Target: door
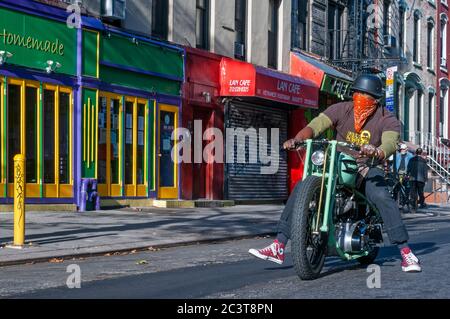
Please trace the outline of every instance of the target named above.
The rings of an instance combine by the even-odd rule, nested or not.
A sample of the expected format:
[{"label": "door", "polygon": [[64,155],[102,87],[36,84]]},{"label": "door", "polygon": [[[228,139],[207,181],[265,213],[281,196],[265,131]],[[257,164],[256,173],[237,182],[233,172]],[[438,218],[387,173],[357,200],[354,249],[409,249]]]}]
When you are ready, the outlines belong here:
[{"label": "door", "polygon": [[120,155],[120,143],[122,116],[122,109],[121,96],[111,94],[101,93],[100,96],[98,120],[99,131],[98,148],[98,174],[99,191],[101,196],[112,197],[117,197],[121,196],[120,169],[121,162]]},{"label": "door", "polygon": [[[199,163],[193,162],[193,199],[205,199],[208,197],[207,182],[208,175],[207,172],[207,164],[202,156],[201,162]],[[211,116],[211,112],[196,109],[194,112],[194,121],[202,121],[202,138],[206,129],[208,129]],[[202,139],[203,140],[202,153],[209,142]],[[194,155],[194,149],[192,153]]]},{"label": "door", "polygon": [[178,108],[174,106],[164,105],[160,105],[159,112],[159,145],[158,149],[159,167],[159,184],[158,197],[161,199],[174,199],[178,198],[178,167],[176,155],[176,151],[174,153],[175,158],[172,159],[172,151],[176,146],[176,141],[172,140],[172,136],[178,125]]},{"label": "door", "polygon": [[136,98],[125,98],[125,127],[124,164],[125,196],[130,197],[147,197],[148,180],[147,147],[148,141],[147,137],[148,113],[148,101]]}]

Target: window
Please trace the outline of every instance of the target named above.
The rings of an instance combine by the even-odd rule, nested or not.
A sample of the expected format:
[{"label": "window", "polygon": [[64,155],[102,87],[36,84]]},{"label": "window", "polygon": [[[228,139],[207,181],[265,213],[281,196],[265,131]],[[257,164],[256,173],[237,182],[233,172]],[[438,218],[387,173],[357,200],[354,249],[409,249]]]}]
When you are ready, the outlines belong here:
[{"label": "window", "polygon": [[445,138],[449,138],[448,131],[449,127],[448,126],[448,106],[449,108],[448,99],[448,86],[443,86],[445,87],[441,87],[440,94],[440,121],[439,119],[440,125],[440,136]]},{"label": "window", "polygon": [[152,0],[152,36],[165,40],[167,40],[168,36],[168,15],[169,7],[168,0]]},{"label": "window", "polygon": [[413,61],[417,63],[420,63],[420,14],[417,13],[417,10],[414,15],[413,30]]},{"label": "window", "polygon": [[272,68],[277,68],[278,64],[278,26],[279,22],[278,17],[280,2],[279,0],[269,0],[269,6],[268,29],[268,66]]},{"label": "window", "polygon": [[133,163],[134,153],[133,142],[134,120],[134,101],[128,100],[125,104],[125,121],[126,125],[125,130],[125,169],[124,173],[125,179],[125,184],[130,185],[134,185],[133,176]]},{"label": "window", "polygon": [[441,30],[440,34],[441,58],[440,64],[442,68],[447,68],[447,27],[448,19],[446,15],[441,15]]},{"label": "window", "polygon": [[[99,100],[98,127],[99,132],[98,147],[98,182],[99,191],[102,196],[121,196],[122,191],[120,175],[121,165],[123,157],[121,156],[122,146],[121,140],[123,135],[123,122],[121,108],[122,96],[109,93],[101,92]],[[128,126],[130,126],[130,117],[128,117]],[[130,137],[130,132],[128,132],[128,144]],[[132,167],[129,162],[126,167]],[[128,177],[130,172],[125,172]],[[139,160],[145,160],[143,158]]]},{"label": "window", "polygon": [[427,28],[427,67],[430,69],[434,69],[434,22],[430,21],[428,21]]},{"label": "window", "polygon": [[328,53],[328,57],[332,60],[338,59],[341,57],[342,37],[342,23],[344,8],[330,1],[328,9],[328,26],[329,34]]},{"label": "window", "polygon": [[8,129],[7,127],[8,141],[8,183],[14,183],[14,156],[21,153],[21,85],[8,85],[7,100],[7,115],[8,119],[7,121]]},{"label": "window", "polygon": [[26,130],[26,183],[37,183],[37,167],[38,163],[37,158],[37,145],[38,141],[37,126],[38,102],[38,87],[31,87],[27,86],[25,90]]},{"label": "window", "polygon": [[44,113],[43,121],[44,143],[44,183],[51,184],[55,184],[55,160],[54,156],[55,150],[54,138],[55,126],[55,114],[56,94],[54,90],[44,90],[43,103],[43,115]]},{"label": "window", "polygon": [[5,136],[7,143],[5,157],[6,163],[2,163],[7,170],[3,182],[9,184],[7,196],[12,196],[14,177],[14,156],[18,154],[24,154],[26,158],[26,187],[27,197],[34,198],[69,198],[73,196],[71,160],[72,147],[72,92],[69,88],[26,80],[14,79],[8,79],[6,97],[7,101],[5,111]]},{"label": "window", "polygon": [[209,0],[196,0],[196,47],[205,50],[209,50],[209,45],[208,41],[209,33]]},{"label": "window", "polygon": [[235,58],[245,60],[246,36],[246,10],[247,0],[235,0],[235,43],[236,47],[235,52]]},{"label": "window", "polygon": [[423,93],[420,91],[418,91],[417,94],[417,104],[416,123],[416,132],[421,132],[422,130],[422,124],[423,106]]},{"label": "window", "polygon": [[383,34],[384,36],[388,36],[390,33],[390,9],[391,5],[390,1],[384,1],[383,4]]},{"label": "window", "polygon": [[70,174],[69,170],[70,156],[70,138],[71,134],[70,129],[70,94],[67,92],[59,92],[59,112],[58,116],[59,124],[59,161],[58,165],[59,173],[59,184],[70,184]]},{"label": "window", "polygon": [[429,92],[428,97],[428,132],[430,136],[434,136],[434,130],[435,110],[435,92],[433,91],[434,92]]},{"label": "window", "polygon": [[304,50],[308,50],[308,16],[309,18],[308,1],[306,0],[298,0],[293,2],[293,14],[292,29],[293,27],[292,34],[292,44],[293,48],[298,48]]},{"label": "window", "polygon": [[402,7],[401,6],[399,13],[399,44],[400,52],[404,57],[404,52],[405,30],[405,9]]}]

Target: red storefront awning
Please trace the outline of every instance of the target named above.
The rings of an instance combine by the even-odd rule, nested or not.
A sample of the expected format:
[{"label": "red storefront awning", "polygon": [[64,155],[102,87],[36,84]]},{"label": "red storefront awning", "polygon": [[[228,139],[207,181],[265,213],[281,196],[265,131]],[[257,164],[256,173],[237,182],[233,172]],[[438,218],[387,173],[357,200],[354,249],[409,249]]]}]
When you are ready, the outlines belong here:
[{"label": "red storefront awning", "polygon": [[228,58],[223,58],[220,67],[221,67],[220,74],[221,96],[256,97],[282,103],[309,108],[318,108],[319,92],[319,87],[314,83],[304,79],[272,70],[260,67],[244,62],[238,61]]}]

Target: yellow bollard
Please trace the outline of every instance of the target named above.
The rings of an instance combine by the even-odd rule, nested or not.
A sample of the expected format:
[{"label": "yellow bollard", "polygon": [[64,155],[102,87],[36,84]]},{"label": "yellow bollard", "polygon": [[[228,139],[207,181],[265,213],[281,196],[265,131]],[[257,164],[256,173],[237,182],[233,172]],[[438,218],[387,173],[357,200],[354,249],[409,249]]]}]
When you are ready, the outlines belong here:
[{"label": "yellow bollard", "polygon": [[26,191],[25,178],[25,155],[19,154],[14,157],[14,241],[13,245],[16,247],[23,247],[25,243],[25,200],[26,196],[25,189]]}]

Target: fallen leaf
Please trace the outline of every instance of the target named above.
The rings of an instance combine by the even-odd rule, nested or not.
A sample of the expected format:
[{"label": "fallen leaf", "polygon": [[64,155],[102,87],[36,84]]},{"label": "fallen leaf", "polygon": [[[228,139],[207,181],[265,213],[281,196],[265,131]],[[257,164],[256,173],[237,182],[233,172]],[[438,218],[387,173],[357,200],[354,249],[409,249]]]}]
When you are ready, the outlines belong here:
[{"label": "fallen leaf", "polygon": [[49,261],[51,263],[63,263],[64,261],[64,259],[60,258],[54,258]]}]

